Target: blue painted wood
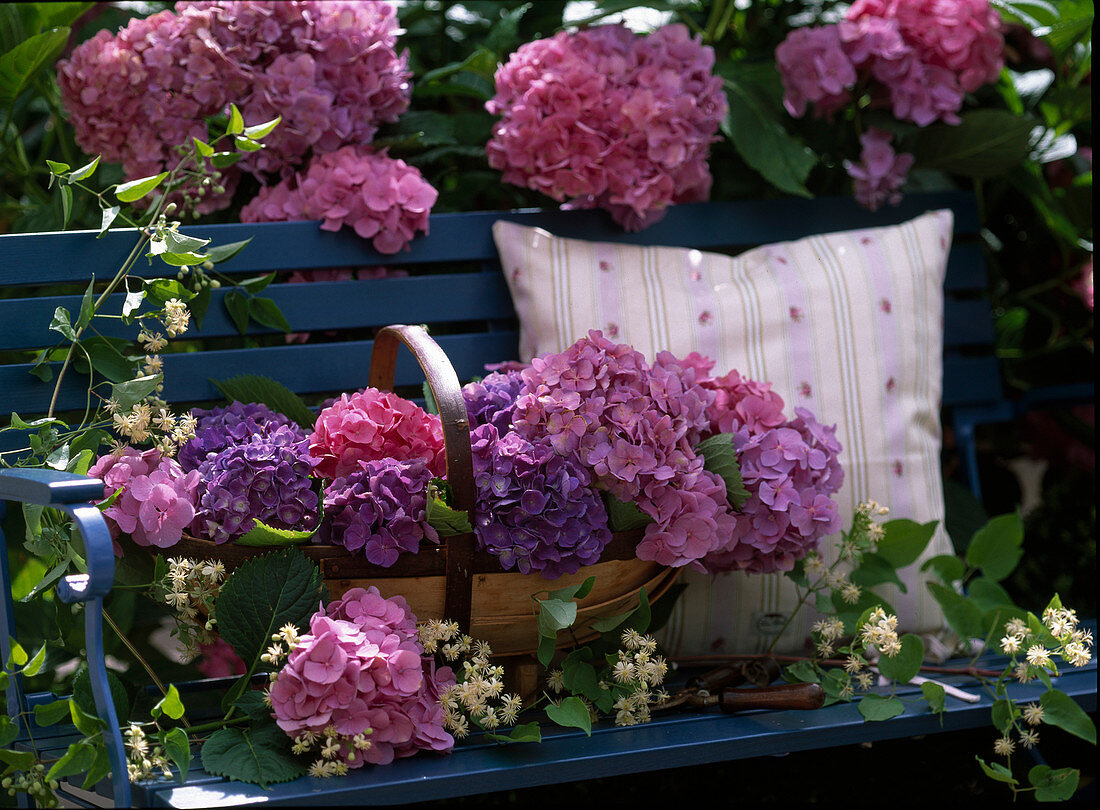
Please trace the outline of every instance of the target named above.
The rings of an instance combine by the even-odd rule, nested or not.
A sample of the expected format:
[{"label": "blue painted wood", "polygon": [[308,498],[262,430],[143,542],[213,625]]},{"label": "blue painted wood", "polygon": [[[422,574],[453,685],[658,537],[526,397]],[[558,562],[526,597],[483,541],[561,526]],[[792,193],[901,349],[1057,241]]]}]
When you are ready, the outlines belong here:
[{"label": "blue painted wood", "polygon": [[[716,712],[677,714],[658,718],[648,724],[619,728],[604,723],[595,728],[590,739],[578,731],[545,728],[543,743],[501,746],[477,735],[457,745],[453,753],[442,758],[424,754],[383,766],[362,768],[340,779],[319,780],[304,778],[267,788],[229,783],[201,772],[190,775],[186,786],[164,783],[135,786],[135,801],[153,806],[183,808],[235,806],[261,801],[271,805],[349,805],[407,803],[453,797],[688,766],[989,726],[992,700],[975,680],[960,676],[942,676],[942,681],[982,697],[974,705],[948,696],[943,720],[929,714],[921,701],[908,702],[903,715],[885,722],[865,722],[856,703],[843,703],[812,711],[755,711],[730,716]],[[1096,661],[1083,668],[1067,670],[1052,682],[1090,712],[1096,709]],[[1034,682],[1008,685],[1008,694],[1018,701],[1035,702],[1046,687]],[[920,688],[905,685],[896,692],[904,698],[920,697]]]}]

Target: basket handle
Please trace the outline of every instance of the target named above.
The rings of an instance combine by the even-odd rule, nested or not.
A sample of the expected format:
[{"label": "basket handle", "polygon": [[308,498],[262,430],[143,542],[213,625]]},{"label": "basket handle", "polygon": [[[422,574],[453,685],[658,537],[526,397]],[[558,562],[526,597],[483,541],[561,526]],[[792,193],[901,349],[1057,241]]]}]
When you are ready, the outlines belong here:
[{"label": "basket handle", "polygon": [[[448,484],[451,489],[456,509],[466,510],[472,516],[475,493],[468,415],[457,374],[443,350],[422,326],[392,325],[381,329],[374,339],[368,379],[370,386],[382,390],[391,390],[394,382],[398,350],[402,344],[411,351],[424,374],[439,410],[444,440]],[[464,633],[469,633],[472,605],[473,564],[476,546],[475,536],[469,534],[449,537],[446,542],[446,583],[444,617],[458,622]]]}]

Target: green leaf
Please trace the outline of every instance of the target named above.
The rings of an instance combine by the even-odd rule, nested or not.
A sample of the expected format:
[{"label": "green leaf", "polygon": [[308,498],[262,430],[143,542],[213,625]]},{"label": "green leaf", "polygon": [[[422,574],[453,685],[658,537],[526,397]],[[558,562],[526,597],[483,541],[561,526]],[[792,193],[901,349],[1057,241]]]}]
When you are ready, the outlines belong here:
[{"label": "green leaf", "polygon": [[289,752],[289,738],[276,726],[271,724],[252,729],[224,728],[214,732],[201,749],[201,757],[203,768],[207,773],[264,787],[270,784],[293,780],[306,772],[305,766]]},{"label": "green leaf", "polygon": [[243,136],[234,136],[234,142],[239,151],[248,153],[258,151],[264,148],[262,144]]},{"label": "green leaf", "polygon": [[812,662],[807,660],[802,660],[785,667],[783,671],[784,679],[790,682],[817,683],[820,682],[820,677],[816,668]]},{"label": "green leaf", "polygon": [[992,579],[985,577],[978,577],[969,582],[967,586],[967,595],[978,607],[984,613],[991,611],[999,607],[1015,608],[1013,601],[1005,589]]},{"label": "green leaf", "polygon": [[208,285],[202,287],[188,303],[188,307],[194,320],[196,329],[201,331],[204,320],[212,298],[212,288]]},{"label": "green leaf", "polygon": [[1015,785],[1019,782],[1012,776],[1011,771],[999,763],[995,762],[988,764],[975,754],[975,758],[983,771],[988,777],[997,781]]},{"label": "green leaf", "polygon": [[257,547],[281,547],[298,545],[306,542],[315,535],[316,531],[284,529],[270,526],[255,518],[252,528],[234,541],[238,545]]},{"label": "green leaf", "polygon": [[46,775],[47,780],[56,780],[88,771],[96,760],[96,749],[83,741],[79,741],[70,745],[65,753],[51,766]]},{"label": "green leaf", "polygon": [[900,637],[901,649],[895,656],[881,656],[878,661],[878,668],[882,675],[895,681],[900,684],[906,684],[919,673],[925,651],[924,644],[920,637],[914,634],[906,633]]},{"label": "green leaf", "polygon": [[540,663],[545,667],[549,666],[556,652],[556,637],[538,635],[537,657]]},{"label": "green leaf", "polygon": [[1034,119],[1016,115],[1006,110],[990,109],[979,109],[961,114],[959,125],[936,124],[917,130],[910,150],[919,169],[932,169],[975,178],[991,178],[1000,176],[1026,159],[1031,147],[1031,132],[1035,124]]},{"label": "green leaf", "polygon": [[92,369],[113,383],[123,383],[133,379],[134,371],[133,365],[122,353],[118,347],[127,345],[126,341],[98,336],[94,336],[81,341],[81,346],[87,353]]},{"label": "green leaf", "polygon": [[729,104],[728,114],[722,124],[722,130],[748,165],[761,174],[765,180],[783,192],[804,197],[812,196],[804,184],[818,160],[817,156],[789,134],[780,122],[782,114],[776,87],[778,76],[773,65],[744,65],[727,61],[718,65],[718,71],[725,80],[725,89]]},{"label": "green leaf", "polygon": [[233,135],[242,133],[244,130],[244,123],[242,115],[236,105],[231,103],[230,108],[230,115],[226,130],[226,134]]},{"label": "green leaf", "polygon": [[566,689],[573,694],[582,695],[593,701],[600,699],[605,691],[599,684],[599,678],[595,668],[589,663],[570,655],[563,663],[563,678]]},{"label": "green leaf", "polygon": [[292,329],[275,300],[263,297],[255,297],[250,300],[249,313],[251,318],[262,325],[288,333]]},{"label": "green leaf", "polygon": [[[0,715],[0,748],[5,748],[11,744],[19,736],[20,730],[20,726],[14,722],[6,715]],[[66,704],[66,717],[68,716],[67,711],[67,701]]]},{"label": "green leaf", "polygon": [[21,667],[27,663],[29,659],[27,654],[23,648],[14,638],[10,638],[10,652],[6,664],[6,668],[10,670],[16,667]]},{"label": "green leaf", "polygon": [[215,264],[221,263],[227,261],[235,256],[249,244],[251,237],[249,239],[224,245],[211,247],[207,252],[207,260]]},{"label": "green leaf", "polygon": [[513,727],[507,735],[487,732],[484,736],[489,739],[502,743],[506,743],[541,742],[542,740],[539,724],[536,720],[531,722]]},{"label": "green leaf", "polygon": [[622,501],[610,494],[605,494],[605,501],[609,527],[612,532],[624,532],[639,529],[653,522],[652,518],[641,511],[636,503]]},{"label": "green leaf", "polygon": [[91,162],[71,172],[68,177],[68,182],[71,183],[85,179],[93,174],[98,166],[100,160],[100,156],[96,156]]},{"label": "green leaf", "polygon": [[[98,713],[91,684],[90,675],[87,666],[82,666],[74,678],[72,700],[75,704],[74,708],[91,718],[96,717]],[[124,723],[129,718],[131,703],[125,686],[118,676],[113,671],[107,670],[107,679],[118,721]]]},{"label": "green leaf", "polygon": [[218,599],[218,628],[222,637],[251,669],[269,644],[272,634],[287,623],[306,628],[321,598],[322,580],[318,567],[296,548],[249,559],[235,569],[225,582]]},{"label": "green leaf", "polygon": [[263,275],[254,277],[237,282],[237,285],[248,292],[255,295],[266,289],[275,278],[276,273],[269,273]]},{"label": "green leaf", "polygon": [[208,257],[204,254],[199,254],[192,252],[176,252],[167,251],[156,254],[164,263],[174,267],[187,267],[201,265]]},{"label": "green leaf", "polygon": [[112,397],[118,404],[121,411],[126,411],[142,400],[154,393],[163,380],[163,373],[148,375],[112,385]]},{"label": "green leaf", "polygon": [[55,177],[64,175],[71,168],[69,164],[62,162],[57,162],[50,160],[45,161],[50,171],[51,175]]},{"label": "green leaf", "polygon": [[210,239],[199,238],[180,233],[177,231],[170,228],[163,230],[164,241],[169,251],[173,253],[185,253],[194,252],[200,250],[210,243]]},{"label": "green leaf", "polygon": [[539,608],[538,621],[538,630],[540,635],[550,637],[556,637],[557,632],[571,626],[577,620],[578,608],[575,602],[556,599],[537,600]]},{"label": "green leaf", "polygon": [[555,590],[549,592],[549,598],[561,600],[583,599],[590,593],[595,583],[595,576],[589,576],[582,582],[574,585]]},{"label": "green leaf", "polygon": [[981,569],[984,575],[993,580],[1002,580],[1014,570],[1022,557],[1024,531],[1022,519],[1018,513],[1010,513],[993,518],[975,534],[967,549],[966,560],[970,566]]},{"label": "green leaf", "polygon": [[704,468],[722,478],[726,486],[727,501],[734,510],[739,510],[748,499],[749,494],[743,483],[736,450],[734,446],[732,434],[724,433],[708,437],[695,448],[696,452],[704,457]]},{"label": "green leaf", "polygon": [[238,331],[242,335],[246,333],[250,314],[250,306],[248,296],[232,289],[224,295],[223,302],[226,309]]},{"label": "green leaf", "polygon": [[897,586],[902,593],[906,593],[907,589],[903,581],[898,577],[895,566],[877,553],[865,553],[860,561],[859,566],[850,573],[850,580],[861,587],[871,587],[884,583],[891,583]]},{"label": "green leaf", "polygon": [[37,675],[45,661],[46,653],[46,646],[44,643],[35,655],[22,667],[21,674],[28,677],[32,677]]},{"label": "green leaf", "polygon": [[1007,733],[1011,730],[1014,720],[1020,716],[1020,712],[1017,708],[1014,702],[1006,699],[998,699],[993,704],[991,708],[991,721],[995,728],[1003,734]]},{"label": "green leaf", "polygon": [[94,276],[89,282],[83,297],[80,310],[76,326],[80,329],[86,326],[90,323],[94,313],[94,297],[93,293],[94,287]]},{"label": "green leaf", "polygon": [[0,108],[7,108],[39,73],[53,63],[63,53],[72,31],[67,27],[58,27],[31,36],[10,50],[0,56]]},{"label": "green leaf", "polygon": [[241,152],[220,151],[215,153],[209,158],[213,167],[221,169],[230,167],[239,161],[242,156]]},{"label": "green leaf", "polygon": [[298,395],[280,383],[264,375],[245,374],[219,381],[211,381],[228,400],[246,403],[260,403],[288,417],[307,430],[312,430],[316,421],[316,416]]},{"label": "green leaf", "polygon": [[107,231],[118,216],[121,209],[119,206],[110,206],[102,209],[101,214],[101,222],[98,236],[102,235]]},{"label": "green leaf", "polygon": [[975,604],[953,590],[937,583],[930,582],[926,585],[943,610],[947,622],[961,638],[966,639],[984,637],[983,618],[981,610]]},{"label": "green leaf", "polygon": [[904,713],[904,705],[899,699],[873,694],[869,694],[862,697],[858,704],[859,713],[868,721],[885,721]]},{"label": "green leaf", "polygon": [[1028,776],[1029,783],[1036,788],[1035,793],[1036,800],[1041,802],[1054,801],[1064,801],[1072,798],[1078,787],[1080,775],[1078,770],[1071,768],[1052,769],[1049,765],[1037,765],[1030,769]]},{"label": "green leaf", "polygon": [[71,188],[67,185],[60,188],[62,204],[62,228],[67,227],[71,214],[73,197]]},{"label": "green leaf", "polygon": [[429,488],[429,495],[426,506],[426,520],[436,531],[441,537],[454,536],[472,533],[473,528],[466,510],[457,510],[452,508],[441,495],[442,490],[440,486],[434,483]]},{"label": "green leaf", "polygon": [[547,718],[562,727],[574,727],[585,731],[586,735],[591,736],[591,716],[587,707],[581,699],[575,696],[566,697],[559,705],[548,705],[546,709]]},{"label": "green leaf", "polygon": [[166,755],[179,770],[181,784],[185,784],[192,758],[190,744],[187,734],[182,728],[174,727],[165,734],[164,745]]},{"label": "green leaf", "polygon": [[941,684],[929,681],[921,683],[922,693],[932,713],[937,714],[943,713],[945,709],[946,693],[944,688]]},{"label": "green leaf", "polygon": [[53,725],[64,720],[68,720],[71,716],[69,704],[69,699],[64,700],[60,700],[45,704],[39,704],[34,707],[35,721],[37,725],[44,727]]},{"label": "green leaf", "polygon": [[946,585],[961,580],[965,574],[965,564],[958,556],[951,554],[938,555],[928,559],[921,567],[922,572],[932,570]]},{"label": "green leaf", "polygon": [[111,771],[110,757],[106,745],[96,747],[96,757],[94,762],[88,771],[82,787],[86,790],[92,789],[97,784],[104,778],[110,775]]},{"label": "green leaf", "polygon": [[270,121],[252,126],[248,126],[243,129],[243,134],[251,139],[260,140],[274,130],[282,120],[281,115]]},{"label": "green leaf", "polygon": [[1054,689],[1049,689],[1040,696],[1040,704],[1043,710],[1042,722],[1058,727],[1074,735],[1095,745],[1097,738],[1095,725],[1087,713],[1071,698],[1062,691]]},{"label": "green leaf", "polygon": [[924,551],[934,534],[938,521],[921,524],[905,519],[887,521],[882,526],[885,534],[876,547],[876,553],[898,570],[914,563]]},{"label": "green leaf", "polygon": [[197,153],[202,157],[208,157],[214,154],[214,148],[206,142],[194,137],[192,139]]},{"label": "green leaf", "polygon": [[173,683],[168,686],[167,694],[153,706],[151,713],[154,718],[159,717],[162,713],[174,720],[179,720],[185,713],[185,708],[181,699],[177,688]]},{"label": "green leaf", "polygon": [[49,329],[59,333],[70,340],[77,341],[77,335],[71,323],[71,316],[67,309],[63,307],[56,307]]},{"label": "green leaf", "polygon": [[263,692],[256,690],[246,692],[237,700],[232,705],[254,720],[260,720],[271,717],[272,712],[271,707],[265,702]]},{"label": "green leaf", "polygon": [[118,185],[115,189],[115,195],[121,202],[133,202],[144,197],[158,187],[168,176],[167,171],[156,175],[141,178]]}]

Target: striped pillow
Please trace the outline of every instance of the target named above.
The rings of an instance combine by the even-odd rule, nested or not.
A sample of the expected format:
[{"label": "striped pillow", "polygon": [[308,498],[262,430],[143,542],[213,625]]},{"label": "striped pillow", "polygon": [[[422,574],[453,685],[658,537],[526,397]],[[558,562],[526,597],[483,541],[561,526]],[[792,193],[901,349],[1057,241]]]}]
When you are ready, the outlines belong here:
[{"label": "striped pillow", "polygon": [[[902,225],[814,236],[792,242],[763,246],[734,257],[680,248],[646,247],[558,238],[542,230],[499,221],[493,232],[520,321],[520,359],[563,350],[594,327],[610,339],[633,346],[651,359],[664,348],[681,357],[695,350],[716,360],[715,374],[734,369],[756,380],[771,382],[792,415],[794,406],[806,406],[825,424],[836,423],[847,481],[837,496],[846,528],[858,503],[870,499],[889,506],[893,516],[941,524],[921,561],[902,572],[909,593],[884,593],[897,608],[905,629],[919,632],[940,628],[943,616],[919,578],[923,558],[953,551],[943,526],[939,409],[942,371],[942,285],[952,228],[951,211],[931,212]],[[783,575],[704,575],[685,571],[682,581],[690,583],[663,634],[666,646],[676,655],[762,651],[797,603],[794,587]],[[785,633],[777,648],[801,647],[814,617],[808,609]]]}]

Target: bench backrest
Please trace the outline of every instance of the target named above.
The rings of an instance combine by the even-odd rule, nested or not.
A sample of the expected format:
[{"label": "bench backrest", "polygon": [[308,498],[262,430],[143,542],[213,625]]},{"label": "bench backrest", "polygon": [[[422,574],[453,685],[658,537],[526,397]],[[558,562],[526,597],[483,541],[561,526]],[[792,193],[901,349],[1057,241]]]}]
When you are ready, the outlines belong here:
[{"label": "bench backrest", "polygon": [[[293,330],[313,333],[310,343],[288,343],[284,334],[252,325],[243,339],[222,305],[226,290],[216,291],[202,329],[185,334],[186,352],[164,353],[165,400],[178,403],[219,401],[223,398],[212,382],[246,372],[267,375],[312,400],[366,385],[372,328],[393,323],[425,323],[451,359],[462,381],[484,374],[484,364],[515,358],[517,341],[515,316],[491,235],[492,222],[502,218],[542,227],[558,235],[595,240],[691,247],[734,253],[756,246],[818,233],[899,223],[934,208],[950,207],[955,213],[955,236],[946,280],[944,406],[983,404],[1001,399],[1000,373],[992,350],[993,329],[988,301],[980,297],[987,284],[973,198],[962,193],[908,195],[900,206],[868,213],[848,199],[741,201],[674,206],[662,221],[640,233],[626,234],[600,211],[530,211],[441,214],[431,216],[430,235],[415,239],[409,251],[390,256],[379,254],[351,231],[324,232],[313,222],[196,226],[183,231],[224,244],[252,238],[245,251],[217,268],[231,276],[250,277],[263,273],[318,268],[382,266],[407,269],[408,277],[270,285],[262,294],[276,300]],[[57,306],[76,314],[89,279],[109,280],[134,244],[134,231],[119,230],[96,239],[94,231],[0,236],[0,425],[12,410],[27,418],[45,412],[53,385],[29,374],[35,352],[56,343],[59,336],[48,328]],[[60,412],[85,408],[85,379],[69,373],[57,404]],[[397,385],[421,385],[421,374],[407,354],[397,369]],[[134,338],[136,329],[115,321],[100,329],[104,335]],[[140,261],[138,273],[165,276],[167,268]],[[121,313],[122,293],[105,311]]]}]

